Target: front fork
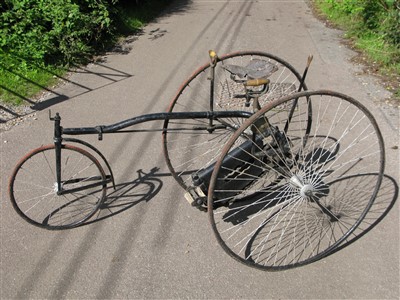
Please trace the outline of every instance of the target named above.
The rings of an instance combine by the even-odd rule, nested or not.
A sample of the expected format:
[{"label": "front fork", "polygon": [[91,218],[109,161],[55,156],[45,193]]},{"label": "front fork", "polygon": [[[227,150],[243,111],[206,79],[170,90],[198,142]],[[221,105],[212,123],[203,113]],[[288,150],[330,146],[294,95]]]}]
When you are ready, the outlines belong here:
[{"label": "front fork", "polygon": [[50,120],[54,121],[54,143],[55,147],[56,169],[56,176],[57,194],[60,195],[61,193],[62,188],[61,179],[61,159],[62,139],[62,135],[61,118],[58,112],[52,119],[51,114],[50,116]]}]

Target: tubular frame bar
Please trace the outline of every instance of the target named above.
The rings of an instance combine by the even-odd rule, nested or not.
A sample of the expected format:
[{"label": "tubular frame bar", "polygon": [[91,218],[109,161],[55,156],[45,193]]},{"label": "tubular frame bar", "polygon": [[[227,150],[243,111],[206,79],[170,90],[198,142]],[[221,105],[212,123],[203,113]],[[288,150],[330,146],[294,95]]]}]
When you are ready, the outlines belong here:
[{"label": "tubular frame bar", "polygon": [[70,128],[62,128],[62,134],[69,135],[101,134],[106,133],[113,133],[131,126],[146,122],[160,120],[188,119],[209,119],[211,120],[221,118],[248,118],[253,114],[245,111],[205,111],[203,112],[193,112],[157,113],[147,114],[128,119],[114,124],[109,125],[92,127]]}]

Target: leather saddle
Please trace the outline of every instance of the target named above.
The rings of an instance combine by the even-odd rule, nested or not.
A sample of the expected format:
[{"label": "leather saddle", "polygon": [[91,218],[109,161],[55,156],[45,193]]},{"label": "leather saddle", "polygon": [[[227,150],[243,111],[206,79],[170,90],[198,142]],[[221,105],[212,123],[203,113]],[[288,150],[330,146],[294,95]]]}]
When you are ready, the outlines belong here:
[{"label": "leather saddle", "polygon": [[264,60],[258,59],[252,59],[246,66],[230,65],[223,66],[224,69],[230,73],[233,80],[239,80],[239,81],[251,79],[263,79],[267,78],[276,71],[279,70],[277,66],[271,63]]}]

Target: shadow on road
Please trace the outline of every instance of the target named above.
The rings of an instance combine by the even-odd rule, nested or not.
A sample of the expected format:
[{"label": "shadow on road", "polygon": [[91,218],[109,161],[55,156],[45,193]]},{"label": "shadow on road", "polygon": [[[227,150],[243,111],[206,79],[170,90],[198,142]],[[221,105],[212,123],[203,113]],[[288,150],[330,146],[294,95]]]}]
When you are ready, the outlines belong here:
[{"label": "shadow on road", "polygon": [[[36,67],[56,78],[59,83],[66,83],[70,85],[69,89],[74,91],[69,94],[68,92],[64,94],[58,92],[56,88],[49,88],[24,76],[24,75],[0,63],[0,69],[5,72],[13,76],[19,77],[24,82],[28,85],[37,87],[41,89],[43,94],[46,94],[43,99],[29,98],[23,96],[16,90],[11,89],[1,84],[0,88],[22,100],[26,103],[25,107],[17,107],[5,104],[0,105],[0,123],[5,123],[15,118],[21,117],[36,111],[44,110],[54,105],[87,93],[100,89],[129,78],[133,75],[111,67],[101,62],[93,62],[96,68],[85,66],[72,65],[70,69],[66,70],[66,76],[60,76],[49,70],[43,67],[37,66]],[[90,77],[92,82],[96,82],[96,86],[91,87],[89,83],[85,84],[72,80],[70,75],[76,73],[84,74]]]},{"label": "shadow on road", "polygon": [[[384,175],[380,189],[375,200],[367,214],[356,230],[352,234],[352,235],[330,254],[330,255],[350,245],[366,234],[370,231],[383,220],[393,207],[398,198],[399,192],[399,188],[395,179],[387,175]],[[354,182],[348,182],[349,186],[355,185],[359,188],[372,182],[376,181],[377,174],[367,174],[363,175],[353,176],[347,179]]]},{"label": "shadow on road", "polygon": [[[90,63],[96,68],[86,66],[72,65],[64,71],[66,75],[61,76],[46,68],[35,64],[35,68],[40,69],[57,80],[58,85],[65,83],[70,85],[69,90],[75,90],[72,94],[66,93],[60,93],[56,87],[48,87],[25,76],[12,67],[4,65],[0,61],[0,70],[12,76],[20,78],[24,84],[40,89],[42,96],[28,97],[23,96],[16,88],[10,88],[0,83],[0,88],[7,93],[11,94],[22,101],[24,107],[17,107],[3,103],[0,106],[0,124],[27,115],[36,111],[40,111],[62,102],[108,86],[126,79],[132,77],[133,75],[109,66],[102,59],[98,59]],[[137,40],[139,36],[145,34],[141,29],[125,38],[124,41],[116,45],[111,49],[107,51],[107,55],[125,55],[131,52],[133,42]],[[167,7],[158,17],[166,17],[173,14],[179,14],[186,13],[191,0],[177,0]],[[71,79],[71,75],[80,73],[91,77],[90,82],[96,82],[94,88],[91,83],[85,83],[80,80],[78,81]],[[159,29],[154,32],[149,32],[149,39],[156,39],[166,34],[167,32]],[[7,53],[18,61],[32,61],[31,59],[12,53]]]},{"label": "shadow on road", "polygon": [[160,191],[163,185],[162,181],[160,178],[160,174],[156,174],[160,169],[156,167],[147,172],[147,173],[142,170],[137,170],[137,178],[132,181],[118,184],[117,183],[115,191],[111,186],[108,188],[109,192],[105,201],[100,208],[94,219],[82,225],[83,226],[109,218],[121,213],[141,203],[146,202],[146,203],[153,199]]},{"label": "shadow on road", "polygon": [[[340,222],[347,222],[347,217],[351,221],[354,216],[358,216],[359,212],[363,211],[371,196],[369,193],[361,192],[376,184],[378,174],[368,173],[370,174],[360,174],[352,176],[347,176],[329,183],[329,187],[340,191],[329,203],[332,208],[332,211],[336,210],[341,215]],[[398,186],[395,180],[391,176],[384,175],[382,183],[376,198],[367,214],[353,233],[333,250],[321,258],[331,255],[355,242],[366,234],[382,221],[393,207],[398,197]],[[292,254],[295,256],[290,247],[294,241],[282,239],[281,233],[282,227],[277,225],[277,222],[273,220],[267,221],[254,232],[246,247],[246,257],[255,263],[264,259],[268,261],[271,249],[273,252],[277,244],[289,246],[287,250],[283,246],[281,250],[286,253],[283,258]],[[314,219],[302,218],[298,218],[285,225],[285,232],[287,236],[295,236],[301,241],[301,237],[307,237],[306,241],[311,240],[317,240],[321,232],[317,231],[311,236],[310,232],[298,230],[300,228],[312,228],[312,223]],[[276,237],[276,244],[272,240],[270,246],[257,251],[259,241],[264,239],[267,234],[269,236]],[[234,217],[241,220],[249,219],[249,215],[240,216],[239,214]],[[250,213],[259,213],[260,209],[270,209],[264,204],[262,208]]]}]

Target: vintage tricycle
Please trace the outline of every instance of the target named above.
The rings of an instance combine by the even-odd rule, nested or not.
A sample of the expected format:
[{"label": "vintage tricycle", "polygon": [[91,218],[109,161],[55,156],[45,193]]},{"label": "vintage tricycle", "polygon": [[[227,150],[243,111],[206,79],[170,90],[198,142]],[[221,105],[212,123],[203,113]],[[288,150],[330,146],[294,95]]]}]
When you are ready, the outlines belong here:
[{"label": "vintage tricycle", "polygon": [[[12,173],[9,183],[9,196],[16,211],[26,220],[34,225],[48,229],[66,229],[80,226],[88,222],[106,199],[109,186],[115,186],[114,177],[109,163],[102,153],[88,142],[67,136],[93,134],[102,139],[104,135],[119,132],[139,132],[131,127],[142,122],[162,120],[162,145],[167,165],[172,175],[185,191],[185,196],[191,205],[208,213],[212,228],[221,246],[228,254],[247,265],[266,270],[280,270],[304,265],[322,258],[333,252],[349,238],[368,212],[378,192],[384,172],[384,144],[379,128],[373,116],[361,103],[348,96],[332,91],[307,91],[305,80],[311,56],[302,75],[283,59],[264,52],[248,51],[219,56],[210,50],[208,62],[193,73],[181,87],[172,101],[167,112],[139,116],[110,125],[81,128],[62,128],[59,113],[50,118],[54,123],[54,142],[33,150],[20,160]],[[372,184],[362,189],[351,185],[351,178],[370,173],[377,174]]]}]

